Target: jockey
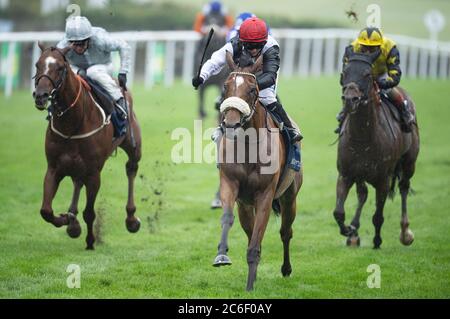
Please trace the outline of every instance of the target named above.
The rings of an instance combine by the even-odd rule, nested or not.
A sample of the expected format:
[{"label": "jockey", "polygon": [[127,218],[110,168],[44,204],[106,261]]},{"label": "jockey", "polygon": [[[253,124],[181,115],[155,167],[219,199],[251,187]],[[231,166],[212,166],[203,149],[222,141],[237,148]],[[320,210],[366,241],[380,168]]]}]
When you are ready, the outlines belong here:
[{"label": "jockey", "polygon": [[[353,52],[360,53],[369,53],[378,52],[378,58],[373,62],[372,73],[381,92],[395,104],[401,113],[403,131],[407,132],[411,132],[411,126],[414,121],[414,116],[410,108],[408,101],[397,87],[400,81],[402,73],[400,67],[400,59],[399,52],[394,41],[384,36],[379,28],[364,28],[359,34],[357,39],[352,42],[346,49],[343,59],[344,67],[348,61],[349,57]],[[345,117],[344,107],[337,117],[340,126],[334,131],[339,134]]]},{"label": "jockey", "polygon": [[[127,74],[130,70],[131,60],[130,47],[125,41],[112,39],[104,29],[92,26],[87,17],[75,16],[67,19],[64,39],[57,44],[57,48],[64,48],[69,46],[73,49],[68,52],[66,56],[74,72],[86,74],[87,77],[100,83],[105,90],[109,93],[116,103],[120,111],[118,117],[113,113],[110,119],[114,122],[119,121],[113,125],[119,130],[115,133],[115,137],[124,135],[126,132],[127,106],[121,90],[122,87],[126,92]],[[119,51],[121,59],[121,66],[119,72],[118,78],[119,86],[112,77],[113,69],[111,55],[112,51]]]},{"label": "jockey", "polygon": [[259,90],[259,100],[264,107],[279,116],[288,130],[293,143],[302,140],[300,132],[293,126],[283,107],[276,97],[276,86],[280,62],[279,49],[279,44],[273,37],[268,34],[268,30],[266,24],[263,20],[254,17],[246,20],[240,27],[239,35],[234,38],[213,54],[210,60],[205,63],[202,68],[199,77],[195,76],[191,82],[196,89],[212,75],[218,74],[226,64],[226,53],[231,52],[235,63],[241,67],[247,66],[255,62],[260,55],[263,55],[263,71],[256,74]]},{"label": "jockey", "polygon": [[229,29],[233,28],[233,20],[232,16],[228,15],[227,11],[220,1],[211,1],[210,3],[206,4],[203,8],[202,12],[198,13],[195,20],[193,28],[194,30],[202,35],[208,34],[211,25],[217,25],[220,29],[214,31],[221,33],[225,36]]}]

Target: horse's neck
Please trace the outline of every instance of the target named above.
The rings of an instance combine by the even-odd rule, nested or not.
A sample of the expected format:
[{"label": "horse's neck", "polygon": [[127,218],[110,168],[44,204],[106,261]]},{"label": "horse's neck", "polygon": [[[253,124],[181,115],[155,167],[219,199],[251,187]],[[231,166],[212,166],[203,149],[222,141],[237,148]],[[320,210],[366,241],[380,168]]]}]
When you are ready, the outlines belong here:
[{"label": "horse's neck", "polygon": [[257,101],[257,103],[255,107],[255,112],[251,119],[248,123],[248,128],[252,127],[251,128],[255,129],[258,134],[261,128],[265,128],[268,120],[267,118],[266,120],[267,112],[263,106],[261,105],[259,101]]},{"label": "horse's neck", "polygon": [[[85,103],[86,90],[82,84],[77,78],[75,74],[70,68],[67,73],[66,79],[60,89],[57,98],[57,104],[65,109],[71,108],[65,112],[63,116],[59,117],[55,117],[56,122],[60,122],[65,128],[79,127],[80,122],[85,115],[84,113],[86,108],[82,105]],[[74,103],[73,107],[70,106]]]},{"label": "horse's neck", "polygon": [[358,110],[355,114],[349,114],[348,123],[348,127],[347,129],[351,140],[359,142],[364,141],[370,142],[374,139],[376,135],[377,127],[379,124],[379,111],[381,106],[379,103],[379,99],[376,98],[376,92],[372,90],[368,101],[368,105],[364,106],[360,106]]}]

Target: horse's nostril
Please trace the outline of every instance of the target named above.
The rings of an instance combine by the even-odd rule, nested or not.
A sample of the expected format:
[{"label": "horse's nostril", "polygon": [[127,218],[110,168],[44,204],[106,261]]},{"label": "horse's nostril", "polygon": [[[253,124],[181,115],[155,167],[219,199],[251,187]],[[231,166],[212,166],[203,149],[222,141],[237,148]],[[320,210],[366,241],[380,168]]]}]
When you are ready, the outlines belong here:
[{"label": "horse's nostril", "polygon": [[359,101],[359,97],[354,97],[351,99],[353,103],[355,103]]}]

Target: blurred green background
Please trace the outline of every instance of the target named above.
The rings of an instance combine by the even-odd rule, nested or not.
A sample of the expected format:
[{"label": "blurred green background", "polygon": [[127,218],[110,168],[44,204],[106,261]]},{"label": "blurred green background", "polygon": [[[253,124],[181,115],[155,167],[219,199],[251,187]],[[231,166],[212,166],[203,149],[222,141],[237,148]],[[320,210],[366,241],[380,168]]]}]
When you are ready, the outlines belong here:
[{"label": "blurred green background", "polygon": [[[275,28],[292,27],[296,28],[329,27],[361,28],[365,25],[368,14],[366,10],[369,4],[378,4],[381,9],[381,23],[385,33],[401,34],[424,38],[428,38],[429,34],[423,20],[425,14],[432,9],[437,9],[449,20],[450,16],[450,1],[446,0],[357,0],[309,0],[305,1],[291,0],[268,1],[254,0],[239,1],[231,0],[224,0],[223,2],[233,16],[245,11],[250,11],[267,20],[271,26]],[[69,3],[79,4],[82,8],[82,15],[86,15],[96,24],[104,27],[112,31],[121,30],[170,30],[191,29],[195,14],[209,1],[201,0],[153,0],[127,1],[110,0],[105,8],[98,9],[87,8],[85,0],[73,0]],[[63,30],[65,17],[65,8],[45,15],[40,14],[41,0],[15,0],[10,2],[9,7],[0,11],[0,19],[12,20],[14,24],[14,30],[20,31],[27,30]],[[450,21],[448,20],[443,30],[439,35],[439,40],[450,41]],[[358,21],[348,17],[347,12],[353,10],[358,16]]]}]

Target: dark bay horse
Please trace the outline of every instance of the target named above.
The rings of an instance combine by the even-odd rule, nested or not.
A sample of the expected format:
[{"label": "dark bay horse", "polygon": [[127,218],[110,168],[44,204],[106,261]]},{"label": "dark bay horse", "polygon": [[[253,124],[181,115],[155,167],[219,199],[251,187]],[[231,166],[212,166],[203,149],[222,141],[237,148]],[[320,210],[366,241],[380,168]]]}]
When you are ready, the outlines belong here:
[{"label": "dark bay horse", "polygon": [[[133,233],[138,231],[140,226],[140,220],[134,216],[136,209],[134,201],[134,181],[138,168],[138,163],[141,157],[141,132],[132,105],[132,100],[130,94],[126,93],[129,107],[129,120],[134,133],[136,143],[134,148],[129,128],[127,135],[113,141],[113,127],[103,110],[97,105],[87,87],[83,84],[83,80],[73,72],[65,57],[70,48],[61,50],[54,48],[45,49],[40,45],[42,53],[36,65],[35,90],[33,94],[36,107],[40,110],[44,110],[49,100],[53,108],[46,133],[45,148],[47,163],[47,170],[44,182],[44,190],[42,207],[40,212],[43,219],[57,227],[67,225],[67,232],[71,238],[78,238],[81,233],[81,227],[77,220],[79,195],[83,186],[85,186],[87,199],[83,217],[87,225],[86,249],[94,249],[94,242],[93,225],[95,218],[94,204],[100,187],[100,175],[105,162],[119,145],[127,154],[129,159],[126,165],[126,171],[128,178],[128,201],[126,207],[127,215],[126,222],[127,230]],[[55,216],[52,207],[52,202],[62,179],[70,175],[74,186],[72,201],[67,213]]]},{"label": "dark bay horse", "polygon": [[[388,195],[394,195],[396,183],[398,179],[402,202],[401,227],[400,241],[405,245],[410,245],[415,238],[409,227],[409,222],[407,212],[407,198],[410,188],[410,180],[414,174],[416,161],[419,151],[419,130],[417,124],[413,126],[411,134],[402,132],[399,122],[395,120],[388,105],[380,99],[379,89],[371,74],[371,66],[376,56],[355,53],[344,68],[342,76],[343,93],[342,98],[345,104],[346,117],[343,128],[343,133],[339,139],[337,167],[339,174],[337,185],[337,196],[334,216],[339,226],[341,234],[347,237],[347,245],[359,245],[360,241],[358,234],[360,215],[368,194],[367,182],[376,189],[376,209],[372,219],[375,229],[375,236],[373,240],[374,248],[379,248],[382,242],[381,235],[381,228],[384,220],[383,213],[385,202]],[[349,226],[345,226],[345,217],[344,204],[352,184],[356,184],[358,203],[355,216]],[[412,100],[408,96],[408,100],[415,113],[415,107]],[[407,97],[406,91],[402,90],[403,95]]]},{"label": "dark bay horse", "polygon": [[[223,205],[222,228],[222,234],[217,253],[213,266],[231,265],[231,259],[227,256],[228,246],[228,233],[234,222],[233,211],[236,201],[238,205],[239,218],[241,225],[248,237],[247,261],[249,269],[247,284],[247,290],[252,290],[256,279],[257,267],[260,260],[261,244],[271,211],[272,205],[284,166],[286,149],[274,122],[260,103],[258,97],[259,92],[254,73],[262,66],[262,56],[256,61],[254,65],[246,68],[238,68],[234,63],[230,53],[227,53],[227,61],[232,71],[225,84],[225,100],[220,109],[224,118],[222,123],[225,133],[221,139],[219,154],[223,160],[219,161],[220,177],[220,194]],[[284,250],[284,259],[281,270],[283,276],[289,276],[292,271],[289,254],[289,244],[293,234],[292,225],[296,215],[296,198],[302,184],[302,171],[296,173],[292,182],[280,198],[282,219],[280,232]],[[254,140],[242,144],[245,150],[244,154],[235,151],[236,138],[242,131],[246,133],[252,129],[257,132]],[[271,155],[271,164],[275,169],[265,172],[267,160],[262,158],[263,153]],[[225,160],[231,154],[231,161]],[[254,150],[256,144],[260,151]],[[237,160],[240,155],[242,160]]]},{"label": "dark bay horse", "polygon": [[[219,74],[211,76],[205,83],[198,88],[199,106],[198,108],[199,116],[202,119],[206,117],[207,113],[205,109],[205,94],[208,87],[217,87],[221,95],[223,86],[229,72],[229,70],[225,67]],[[205,61],[211,58],[212,54],[223,46],[226,42],[226,35],[219,32],[215,32],[207,49],[205,55]],[[202,37],[197,46],[195,57],[195,66],[194,70],[198,70],[201,62],[201,58],[207,42],[208,34]],[[214,24],[209,26],[218,30],[219,28]]]}]

